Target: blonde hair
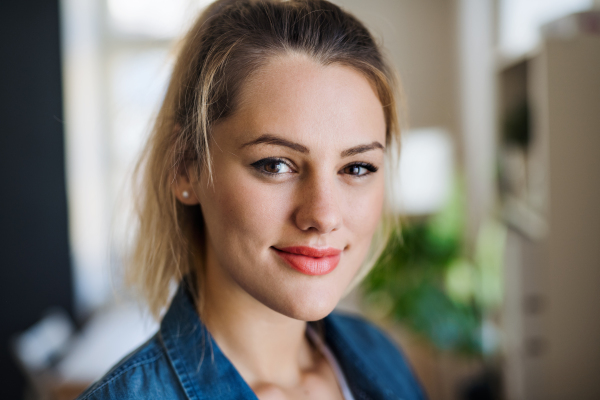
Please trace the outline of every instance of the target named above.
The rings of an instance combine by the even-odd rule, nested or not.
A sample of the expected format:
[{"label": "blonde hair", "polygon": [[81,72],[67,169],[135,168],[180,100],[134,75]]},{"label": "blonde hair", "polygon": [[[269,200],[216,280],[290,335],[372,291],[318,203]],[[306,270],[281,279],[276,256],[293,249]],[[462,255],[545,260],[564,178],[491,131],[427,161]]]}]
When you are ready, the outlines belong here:
[{"label": "blonde hair", "polygon": [[[235,112],[238,93],[245,80],[272,57],[293,52],[307,55],[322,65],[339,64],[351,67],[363,74],[373,85],[384,108],[387,149],[398,143],[400,134],[396,106],[397,79],[367,29],[356,18],[325,0],[276,0],[254,1],[221,0],[212,4],[197,20],[183,40],[166,94],[148,141],[136,168],[136,193],[138,225],[126,274],[127,282],[136,288],[156,318],[167,304],[173,283],[179,283],[187,276],[203,270],[205,242],[204,223],[200,207],[185,206],[178,202],[172,190],[173,182],[192,165],[200,169],[206,168],[211,177],[211,158],[208,145],[211,135],[211,125]],[[356,284],[367,274],[381,252],[395,223],[389,214],[384,212],[379,229],[373,239],[370,254],[351,285]]]}]

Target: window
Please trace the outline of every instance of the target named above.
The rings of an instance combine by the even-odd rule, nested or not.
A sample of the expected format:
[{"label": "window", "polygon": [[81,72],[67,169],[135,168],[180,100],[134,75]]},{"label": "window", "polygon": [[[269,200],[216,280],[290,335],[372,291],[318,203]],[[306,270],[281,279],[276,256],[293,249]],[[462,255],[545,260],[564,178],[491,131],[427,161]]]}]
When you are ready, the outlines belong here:
[{"label": "window", "polygon": [[500,49],[504,56],[517,57],[534,49],[539,40],[541,26],[553,20],[572,13],[590,9],[593,5],[593,0],[501,0],[499,10],[500,23],[499,25],[500,33],[499,37]]},{"label": "window", "polygon": [[181,36],[200,10],[211,1],[203,0],[62,0],[61,7],[63,31],[63,68],[65,103],[65,123],[70,226],[76,302],[79,314],[83,315],[106,302],[112,296],[110,267],[118,267],[120,263],[119,243],[124,242],[130,198],[128,194],[128,180],[140,148],[151,129],[152,117],[158,109],[167,84],[173,59],[172,48],[176,39]]}]

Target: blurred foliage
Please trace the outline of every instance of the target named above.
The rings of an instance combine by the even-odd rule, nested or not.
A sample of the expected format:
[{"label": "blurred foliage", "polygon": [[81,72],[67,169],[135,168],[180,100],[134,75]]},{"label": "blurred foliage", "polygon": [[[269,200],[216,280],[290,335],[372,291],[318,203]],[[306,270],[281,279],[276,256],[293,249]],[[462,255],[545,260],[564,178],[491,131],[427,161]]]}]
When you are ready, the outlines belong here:
[{"label": "blurred foliage", "polygon": [[363,283],[366,303],[379,313],[398,321],[432,342],[437,348],[472,355],[493,351],[494,344],[486,344],[486,339],[482,332],[483,314],[500,306],[502,291],[502,254],[504,246],[504,230],[499,224],[488,221],[482,227],[472,256],[466,256],[463,235],[465,220],[465,204],[462,186],[455,183],[453,192],[445,207],[439,213],[425,218],[413,219],[405,223],[401,231],[393,236],[376,265]]}]

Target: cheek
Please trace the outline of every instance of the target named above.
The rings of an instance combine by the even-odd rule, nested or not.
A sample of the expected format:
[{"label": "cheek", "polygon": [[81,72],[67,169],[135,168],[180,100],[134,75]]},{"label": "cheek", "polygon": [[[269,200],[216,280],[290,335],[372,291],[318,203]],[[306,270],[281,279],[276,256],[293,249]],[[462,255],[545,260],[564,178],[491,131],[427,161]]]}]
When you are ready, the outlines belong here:
[{"label": "cheek", "polygon": [[346,204],[345,215],[345,224],[352,235],[356,245],[363,247],[368,247],[379,222],[383,208],[384,198],[384,178],[378,177],[367,189],[363,188],[346,194],[349,200]]},{"label": "cheek", "polygon": [[285,206],[288,202],[284,201],[285,194],[280,191],[269,190],[269,186],[257,184],[243,174],[238,173],[229,173],[225,171],[215,178],[214,189],[209,189],[202,208],[210,235],[214,241],[214,245],[227,243],[227,246],[219,246],[233,251],[254,253],[273,238],[279,230],[279,226],[287,212]]}]

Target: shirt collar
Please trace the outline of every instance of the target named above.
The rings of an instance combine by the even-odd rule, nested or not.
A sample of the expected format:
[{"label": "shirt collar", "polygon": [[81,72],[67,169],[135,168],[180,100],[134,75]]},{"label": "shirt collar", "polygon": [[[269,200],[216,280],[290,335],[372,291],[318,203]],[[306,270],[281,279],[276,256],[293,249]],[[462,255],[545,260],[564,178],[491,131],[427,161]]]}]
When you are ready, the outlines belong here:
[{"label": "shirt collar", "polygon": [[246,399],[257,399],[254,393],[225,355],[221,351],[208,331],[200,320],[185,284],[181,284],[160,326],[160,335],[171,363],[188,398],[192,400],[217,399],[223,400]]},{"label": "shirt collar", "polygon": [[360,339],[360,335],[356,332],[352,332],[352,327],[342,321],[341,318],[333,314],[326,317],[323,321],[323,332],[325,337],[325,341],[335,356],[345,376],[351,391],[356,399],[377,399],[402,400],[394,391],[390,389],[384,379],[380,377],[380,369],[387,367],[380,365],[374,365],[369,356],[370,349],[366,342]]},{"label": "shirt collar", "polygon": [[[184,282],[178,289],[167,312],[162,321],[160,328],[160,336],[172,365],[188,398],[192,400],[217,399],[224,400],[243,399],[258,399],[252,390],[218,346],[198,316],[193,301]],[[396,398],[389,391],[385,390],[374,371],[363,357],[367,349],[361,349],[360,344],[354,343],[351,338],[351,332],[346,332],[347,328],[335,322],[335,318],[328,316],[323,320],[324,340],[338,361],[356,398]]]}]

